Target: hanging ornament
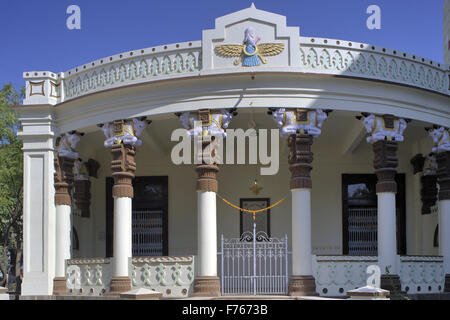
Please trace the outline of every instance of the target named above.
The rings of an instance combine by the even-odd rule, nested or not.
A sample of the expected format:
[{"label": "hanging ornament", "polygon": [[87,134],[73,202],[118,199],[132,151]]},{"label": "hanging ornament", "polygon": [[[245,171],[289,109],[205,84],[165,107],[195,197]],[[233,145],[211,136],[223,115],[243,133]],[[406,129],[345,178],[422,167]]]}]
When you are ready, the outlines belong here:
[{"label": "hanging ornament", "polygon": [[255,195],[258,195],[263,188],[259,186],[257,180],[255,179],[253,186],[249,188]]}]

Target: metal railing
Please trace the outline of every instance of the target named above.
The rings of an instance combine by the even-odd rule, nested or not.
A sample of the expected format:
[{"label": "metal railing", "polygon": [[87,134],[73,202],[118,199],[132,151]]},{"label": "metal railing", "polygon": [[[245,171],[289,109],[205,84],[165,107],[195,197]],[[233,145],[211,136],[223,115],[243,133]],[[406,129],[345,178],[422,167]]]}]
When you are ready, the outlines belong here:
[{"label": "metal railing", "polygon": [[256,223],[253,226],[253,232],[244,232],[240,238],[226,239],[222,236],[221,238],[220,265],[221,287],[223,295],[258,295],[281,294],[287,294],[288,286],[288,263],[287,236],[281,239],[275,238],[270,238],[262,231],[256,232]]}]

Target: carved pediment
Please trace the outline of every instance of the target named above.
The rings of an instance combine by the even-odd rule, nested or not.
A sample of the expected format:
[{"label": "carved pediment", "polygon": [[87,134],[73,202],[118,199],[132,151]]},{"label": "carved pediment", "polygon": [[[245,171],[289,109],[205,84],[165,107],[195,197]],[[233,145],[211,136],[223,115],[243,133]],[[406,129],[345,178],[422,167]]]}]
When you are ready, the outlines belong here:
[{"label": "carved pediment", "polygon": [[216,19],[215,29],[203,30],[202,48],[203,70],[230,68],[234,69],[245,68],[278,67],[298,66],[300,40],[299,27],[286,27],[286,18],[287,17],[257,9],[252,3],[251,7]]}]

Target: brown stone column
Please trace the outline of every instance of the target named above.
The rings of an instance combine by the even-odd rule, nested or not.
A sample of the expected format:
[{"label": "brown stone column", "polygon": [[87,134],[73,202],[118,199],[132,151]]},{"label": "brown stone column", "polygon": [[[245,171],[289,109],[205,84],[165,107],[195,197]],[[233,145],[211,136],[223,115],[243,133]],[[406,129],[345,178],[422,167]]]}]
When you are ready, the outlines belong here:
[{"label": "brown stone column", "polygon": [[88,180],[75,180],[74,183],[74,197],[75,203],[77,208],[80,212],[81,217],[85,218],[89,218],[90,216],[90,203],[91,195],[90,190],[91,182]]},{"label": "brown stone column", "polygon": [[290,150],[288,161],[291,174],[290,187],[292,194],[292,274],[289,280],[288,289],[289,296],[317,296],[316,289],[315,280],[312,269],[311,238],[311,203],[310,194],[312,187],[312,182],[310,174],[312,169],[313,154],[311,150],[313,139],[311,135],[300,133],[289,136],[288,143]]},{"label": "brown stone column", "polygon": [[[134,193],[132,183],[135,176],[136,166],[135,160],[136,150],[135,146],[123,143],[119,141],[111,147],[111,151],[113,158],[111,165],[112,176],[114,180],[114,184],[112,190],[112,195],[114,199],[114,232],[113,253],[114,257],[113,268],[113,276],[110,285],[110,292],[106,295],[111,296],[118,296],[120,293],[132,290],[131,280],[128,274],[128,258],[132,256],[132,242],[131,205],[122,212],[119,211],[119,204],[122,198],[134,198]],[[121,136],[123,133],[125,122],[124,120],[116,120],[114,123],[114,136]]]},{"label": "brown stone column", "polygon": [[[199,225],[198,235],[199,251],[198,256],[199,262],[198,264],[199,274],[194,280],[194,287],[192,296],[199,297],[212,297],[221,295],[220,279],[217,275],[217,244],[214,245],[215,253],[209,254],[212,252],[202,243],[207,242],[216,242],[217,236],[215,231],[213,235],[215,239],[209,239],[210,233],[204,233],[204,227],[199,227],[203,224],[208,224],[205,221],[205,215],[213,215],[214,224],[210,228],[216,228],[216,213],[215,202],[210,212],[203,212],[204,207],[209,208],[207,204],[199,203],[198,221]],[[196,182],[196,190],[199,195],[198,202],[204,201],[206,202],[210,199],[202,198],[205,192],[218,192],[218,183],[216,175],[219,170],[217,163],[217,155],[215,151],[216,140],[214,141],[212,136],[210,142],[207,136],[202,138],[201,149],[196,156],[198,164],[195,169],[198,176]],[[215,275],[209,275],[212,273],[215,271]]]},{"label": "brown stone column", "polygon": [[[116,144],[111,147],[113,158],[111,164],[112,176],[114,180],[114,184],[112,190],[112,195],[115,200],[114,225],[114,232],[117,233],[123,232],[118,225],[117,215],[129,214],[131,218],[131,212],[116,212],[117,200],[119,198],[134,198],[134,192],[132,182],[135,176],[136,165],[135,160],[136,150],[133,145]],[[120,293],[130,291],[132,288],[130,276],[121,275],[117,275],[117,272],[113,271],[113,276],[110,285],[110,292],[106,295],[111,296],[118,296]],[[132,257],[131,248],[129,248],[127,257],[122,256],[118,257],[118,247],[125,244],[117,243],[113,243],[115,264],[114,268],[118,269],[118,264],[123,266],[124,263],[128,261],[128,256]],[[127,234],[123,235],[115,235],[114,240],[118,239],[122,239],[122,236],[126,237],[125,241],[130,241],[129,246],[131,247],[131,221],[129,221],[129,230],[125,230],[129,235],[129,240]]]},{"label": "brown stone column", "polygon": [[450,207],[449,203],[450,199],[450,151],[444,151],[446,152],[441,152],[436,155],[437,167],[438,165],[437,173],[437,177],[439,185],[439,195],[438,193],[439,201],[439,227],[440,239],[439,244],[444,260],[444,267],[445,279],[444,292],[450,292],[450,219]]},{"label": "brown stone column", "polygon": [[[388,140],[380,140],[373,143],[374,160],[373,164],[378,180],[376,187],[376,191],[378,198],[378,260],[381,270],[381,288],[390,291],[391,293],[395,292],[399,293],[401,289],[400,277],[397,275],[396,266],[397,245],[396,236],[396,218],[395,195],[397,192],[397,185],[395,181],[396,169],[398,165],[397,152],[398,146],[397,142]],[[391,194],[391,200],[393,197],[393,202],[385,203],[382,194]],[[391,266],[389,274],[385,274],[385,268],[389,265]],[[390,210],[385,213],[381,212],[387,208]]]},{"label": "brown stone column", "polygon": [[[68,206],[72,206],[71,195],[71,190],[73,182],[73,175],[74,159],[56,156],[54,160],[55,173],[54,174],[54,182],[55,192],[54,201],[56,208],[63,205]],[[56,275],[53,281],[53,295],[66,295],[65,263],[64,261],[56,261]],[[61,249],[57,248],[56,256],[62,260],[64,257],[60,257]],[[61,251],[66,252],[71,248],[63,248]],[[59,214],[59,210],[56,210],[56,214]],[[65,245],[61,243],[55,245]],[[57,215],[56,219],[58,219]]]}]

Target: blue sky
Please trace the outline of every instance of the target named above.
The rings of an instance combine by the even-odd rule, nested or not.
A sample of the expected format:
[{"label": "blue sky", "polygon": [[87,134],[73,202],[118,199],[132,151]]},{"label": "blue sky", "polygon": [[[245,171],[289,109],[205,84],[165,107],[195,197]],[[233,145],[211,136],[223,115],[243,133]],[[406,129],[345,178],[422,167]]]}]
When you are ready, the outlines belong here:
[{"label": "blue sky", "polygon": [[[251,0],[128,0],[124,1],[110,0],[20,0],[8,1],[2,0],[0,7],[0,29],[2,33],[0,52],[0,86],[10,81],[17,87],[23,86],[22,71],[46,70],[60,72],[96,59],[125,51],[149,47],[169,43],[200,40],[202,30],[214,27],[215,18],[251,6]],[[441,62],[443,61],[443,0],[258,0],[254,0],[255,6],[260,9],[286,15],[288,26],[300,26],[300,35],[342,39],[367,43],[403,51]],[[81,30],[67,30],[66,21],[69,16],[65,11],[70,4],[77,4],[81,9]],[[374,4],[381,8],[381,30],[370,30],[366,27],[367,7]]]}]

